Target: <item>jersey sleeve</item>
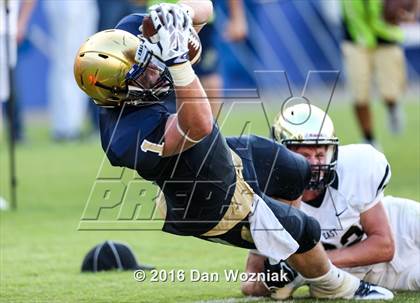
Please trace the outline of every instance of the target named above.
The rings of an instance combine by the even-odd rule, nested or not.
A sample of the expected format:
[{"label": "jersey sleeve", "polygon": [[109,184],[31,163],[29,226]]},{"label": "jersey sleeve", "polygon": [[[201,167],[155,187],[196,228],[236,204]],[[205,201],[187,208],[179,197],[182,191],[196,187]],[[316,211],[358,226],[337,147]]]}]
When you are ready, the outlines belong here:
[{"label": "jersey sleeve", "polygon": [[142,34],[140,30],[140,26],[142,25],[143,20],[146,15],[146,14],[133,13],[122,18],[115,27],[115,29],[118,29],[126,31],[136,36],[138,36]]},{"label": "jersey sleeve", "polygon": [[142,173],[148,174],[158,165],[162,158],[164,143],[164,135],[166,122],[169,115],[168,113],[148,108],[143,109],[127,110],[117,113],[115,109],[104,109],[100,117],[100,122],[102,146],[108,158],[113,166],[119,166],[134,169]]},{"label": "jersey sleeve", "polygon": [[359,173],[359,181],[360,199],[356,206],[360,213],[364,212],[376,205],[380,201],[384,198],[384,190],[391,178],[391,168],[384,154],[378,151],[369,145],[365,145],[364,148],[358,156],[364,159],[358,165],[361,170]]}]

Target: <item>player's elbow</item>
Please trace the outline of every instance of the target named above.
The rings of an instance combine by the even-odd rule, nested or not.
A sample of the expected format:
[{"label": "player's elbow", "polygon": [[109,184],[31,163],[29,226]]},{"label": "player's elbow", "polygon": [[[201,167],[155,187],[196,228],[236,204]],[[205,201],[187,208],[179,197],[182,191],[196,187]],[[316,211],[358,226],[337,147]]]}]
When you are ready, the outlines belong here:
[{"label": "player's elbow", "polygon": [[213,15],[213,10],[214,10],[212,1],[208,0],[203,0],[199,1],[193,0],[181,0],[180,3],[185,4],[191,7],[194,12],[193,23],[196,24],[201,24],[206,23],[210,20]]},{"label": "player's elbow", "polygon": [[201,120],[197,120],[194,124],[191,129],[192,131],[192,135],[196,138],[203,138],[211,134],[211,133],[213,129],[213,123],[212,119],[203,119]]},{"label": "player's elbow", "polygon": [[213,2],[209,0],[204,0],[206,1],[202,1],[201,5],[203,6],[203,11],[204,11],[203,15],[204,15],[205,22],[208,22],[212,17],[214,13],[214,9]]},{"label": "player's elbow", "polygon": [[382,251],[382,258],[383,258],[382,262],[388,262],[392,260],[394,256],[395,252],[395,243],[393,238],[392,235],[390,235],[383,240]]},{"label": "player's elbow", "polygon": [[202,133],[206,136],[210,135],[212,133],[213,127],[213,122],[211,118],[206,120],[206,123],[203,124],[202,129]]},{"label": "player's elbow", "polygon": [[246,296],[267,296],[269,293],[267,289],[261,284],[263,283],[259,284],[258,282],[248,281],[246,281],[241,283],[241,292]]},{"label": "player's elbow", "polygon": [[383,235],[379,238],[381,239],[376,243],[376,247],[374,255],[375,255],[375,263],[389,262],[393,259],[395,251],[395,244],[392,235]]},{"label": "player's elbow", "polygon": [[247,296],[251,296],[253,295],[253,291],[252,291],[253,289],[252,282],[245,281],[247,282],[242,282],[241,285],[241,291],[243,295]]}]

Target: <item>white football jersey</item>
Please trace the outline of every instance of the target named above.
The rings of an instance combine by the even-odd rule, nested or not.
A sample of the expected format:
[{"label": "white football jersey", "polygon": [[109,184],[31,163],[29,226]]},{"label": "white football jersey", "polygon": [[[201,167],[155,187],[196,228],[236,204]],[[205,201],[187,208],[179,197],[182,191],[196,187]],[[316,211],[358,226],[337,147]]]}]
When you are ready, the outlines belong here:
[{"label": "white football jersey", "polygon": [[313,204],[301,203],[301,209],[307,214],[316,218],[321,226],[321,241],[326,249],[332,249],[351,245],[366,238],[360,222],[360,214],[374,206],[381,200],[384,204],[395,240],[395,253],[392,261],[366,266],[355,267],[345,269],[354,275],[369,282],[395,290],[420,290],[420,269],[417,264],[420,253],[420,204],[411,200],[388,196],[384,197],[383,190],[390,180],[391,174],[390,167],[384,155],[369,145],[357,144],[339,147],[336,174],[336,180],[328,187],[321,203]]},{"label": "white football jersey", "polygon": [[318,207],[302,202],[301,209],[307,214],[317,219],[321,226],[321,241],[327,250],[351,245],[361,240],[366,237],[362,229],[360,222],[360,214],[364,212],[372,207],[384,197],[383,190],[390,180],[391,174],[390,167],[384,155],[375,149],[371,145],[363,144],[354,144],[339,147],[335,181],[327,188],[322,203]]}]

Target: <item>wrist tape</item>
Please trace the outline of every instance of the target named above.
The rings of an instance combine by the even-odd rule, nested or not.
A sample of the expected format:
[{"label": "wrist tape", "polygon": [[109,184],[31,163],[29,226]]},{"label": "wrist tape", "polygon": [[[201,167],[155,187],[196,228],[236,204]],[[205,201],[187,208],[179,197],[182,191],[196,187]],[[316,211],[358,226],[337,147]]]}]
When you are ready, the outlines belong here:
[{"label": "wrist tape", "polygon": [[189,61],[181,64],[168,67],[170,73],[175,86],[186,86],[190,84],[195,80],[196,76],[194,70],[193,70],[190,62]]}]

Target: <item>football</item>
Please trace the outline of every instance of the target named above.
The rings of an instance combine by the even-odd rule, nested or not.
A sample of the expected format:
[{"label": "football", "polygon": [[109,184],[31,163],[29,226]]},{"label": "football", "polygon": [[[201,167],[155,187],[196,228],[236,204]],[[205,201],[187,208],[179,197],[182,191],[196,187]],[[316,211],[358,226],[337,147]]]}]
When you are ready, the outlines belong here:
[{"label": "football", "polygon": [[[190,29],[190,35],[188,40],[189,56],[190,62],[193,64],[198,63],[201,57],[202,47],[200,39],[197,33],[192,26]],[[158,40],[157,32],[150,17],[146,16],[143,20],[142,25],[142,32],[144,37],[149,39],[153,42],[157,42]]]}]

